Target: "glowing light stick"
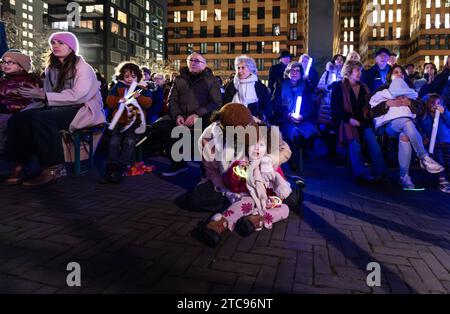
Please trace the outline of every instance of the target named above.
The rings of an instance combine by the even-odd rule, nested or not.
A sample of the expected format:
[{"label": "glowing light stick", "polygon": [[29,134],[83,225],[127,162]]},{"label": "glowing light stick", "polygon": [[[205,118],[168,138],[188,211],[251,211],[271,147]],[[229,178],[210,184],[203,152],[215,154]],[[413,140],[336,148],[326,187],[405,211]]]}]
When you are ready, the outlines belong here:
[{"label": "glowing light stick", "polygon": [[433,155],[434,151],[436,141],[437,133],[439,125],[440,112],[437,110],[436,109],[435,113],[433,125],[432,130],[431,138],[429,146],[429,153]]},{"label": "glowing light stick", "polygon": [[308,77],[309,75],[310,70],[312,65],[313,60],[311,57],[308,62],[307,67],[305,71],[305,77]]},{"label": "glowing light stick", "polygon": [[302,104],[302,96],[298,96],[296,102],[295,112],[294,112],[290,115],[296,119],[299,119],[300,117],[301,108]]}]

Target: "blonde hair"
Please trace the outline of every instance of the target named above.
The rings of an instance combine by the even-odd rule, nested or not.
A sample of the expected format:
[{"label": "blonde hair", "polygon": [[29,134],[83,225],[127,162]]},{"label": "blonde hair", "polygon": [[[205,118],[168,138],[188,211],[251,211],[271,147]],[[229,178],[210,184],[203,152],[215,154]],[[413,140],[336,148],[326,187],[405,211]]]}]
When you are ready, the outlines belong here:
[{"label": "blonde hair", "polygon": [[349,53],[347,57],[348,62],[349,61],[349,59],[350,61],[352,56],[356,56],[357,60],[357,61],[361,61],[361,58],[358,52],[354,51],[353,51]]},{"label": "blonde hair", "polygon": [[363,64],[359,61],[355,61],[349,60],[345,62],[342,69],[342,73],[343,77],[349,79],[354,69],[357,68],[362,68],[363,66]]}]

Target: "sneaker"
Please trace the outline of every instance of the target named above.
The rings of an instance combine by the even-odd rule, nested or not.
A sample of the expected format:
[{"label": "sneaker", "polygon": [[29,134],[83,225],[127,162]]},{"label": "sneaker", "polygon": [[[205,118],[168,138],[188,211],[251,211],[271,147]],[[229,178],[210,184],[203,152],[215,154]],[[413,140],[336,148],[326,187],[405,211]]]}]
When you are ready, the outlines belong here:
[{"label": "sneaker", "polygon": [[403,189],[415,189],[415,186],[413,182],[412,181],[411,177],[407,174],[405,176],[401,177],[400,178],[400,185],[401,185]]},{"label": "sneaker", "polygon": [[444,167],[443,167],[435,161],[430,157],[429,156],[425,156],[420,162],[420,164],[422,168],[427,170],[429,173],[433,173],[433,174],[442,172],[443,170],[444,172]]},{"label": "sneaker", "polygon": [[446,181],[445,182],[441,182],[439,186],[440,191],[446,193],[450,193],[450,183]]},{"label": "sneaker", "polygon": [[172,163],[168,171],[162,173],[163,176],[170,177],[178,175],[178,174],[189,170],[188,165],[187,167],[186,163]]}]

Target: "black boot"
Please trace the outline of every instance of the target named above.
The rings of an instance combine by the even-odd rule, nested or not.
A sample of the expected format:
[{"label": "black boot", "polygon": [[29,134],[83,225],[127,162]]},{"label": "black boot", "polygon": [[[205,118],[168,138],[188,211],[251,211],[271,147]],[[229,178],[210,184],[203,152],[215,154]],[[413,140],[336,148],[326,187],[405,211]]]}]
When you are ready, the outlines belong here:
[{"label": "black boot", "polygon": [[206,223],[204,222],[199,222],[197,226],[192,232],[192,236],[201,242],[212,248],[215,248],[220,243],[221,239],[221,238],[220,234],[215,231],[211,229],[206,227]]},{"label": "black boot", "polygon": [[118,169],[118,165],[116,164],[106,164],[106,171],[104,175],[99,181],[99,183],[104,184],[110,184],[115,183],[114,181],[114,177]]},{"label": "black boot", "polygon": [[115,184],[119,184],[124,182],[124,175],[127,169],[127,166],[119,163],[116,170],[112,175],[111,180],[111,182]]}]

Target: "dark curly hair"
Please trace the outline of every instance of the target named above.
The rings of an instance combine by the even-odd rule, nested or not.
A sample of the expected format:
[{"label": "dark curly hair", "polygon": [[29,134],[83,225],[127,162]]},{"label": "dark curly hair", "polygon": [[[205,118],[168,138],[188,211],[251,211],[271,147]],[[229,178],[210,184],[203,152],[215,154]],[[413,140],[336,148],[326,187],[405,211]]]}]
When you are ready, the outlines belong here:
[{"label": "dark curly hair", "polygon": [[115,76],[116,76],[116,80],[124,80],[124,77],[125,73],[129,72],[130,74],[134,74],[137,76],[137,80],[139,83],[142,79],[143,75],[141,70],[139,66],[136,64],[132,62],[127,61],[121,63],[116,67],[116,71]]}]

